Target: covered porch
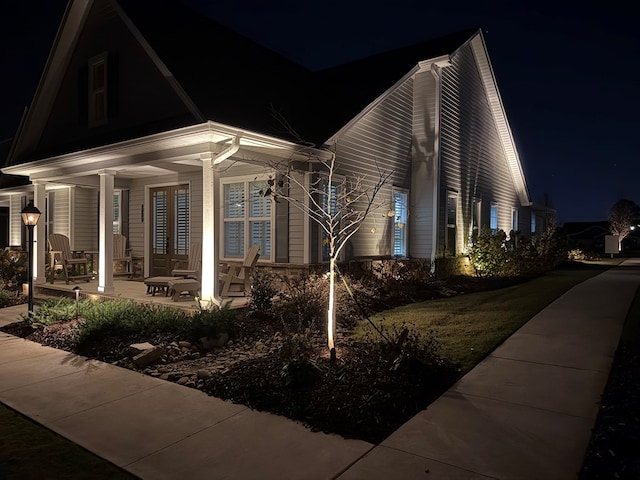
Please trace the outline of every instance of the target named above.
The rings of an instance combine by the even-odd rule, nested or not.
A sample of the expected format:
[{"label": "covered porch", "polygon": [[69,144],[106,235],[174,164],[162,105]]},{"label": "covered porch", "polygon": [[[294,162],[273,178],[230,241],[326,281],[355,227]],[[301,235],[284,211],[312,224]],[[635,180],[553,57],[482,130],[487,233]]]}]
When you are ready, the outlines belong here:
[{"label": "covered porch", "polygon": [[[34,285],[34,294],[36,298],[59,297],[75,298],[75,292],[74,288],[78,287],[80,299],[100,300],[119,299],[129,299],[137,303],[160,305],[194,312],[198,307],[197,301],[193,298],[186,295],[178,301],[173,301],[171,296],[165,296],[163,292],[158,292],[154,295],[147,293],[147,287],[141,279],[125,279],[115,278],[113,282],[114,290],[110,293],[99,293],[97,289],[98,285],[98,279],[94,278],[87,282],[83,281],[69,284],[62,282],[40,284]],[[247,307],[249,298],[244,297],[227,298],[225,303],[232,309]]]},{"label": "covered porch", "polygon": [[[35,286],[34,290],[68,292],[75,286],[62,283],[49,284],[46,277],[48,233],[60,233],[69,237],[72,251],[91,251],[99,267],[94,278],[89,283],[79,282],[83,295],[132,298],[142,302],[173,303],[171,297],[147,296],[145,283],[114,278],[113,237],[116,227],[127,236],[131,256],[136,264],[136,276],[143,278],[171,275],[171,261],[180,256],[186,257],[191,244],[201,249],[200,300],[203,306],[226,303],[219,293],[219,266],[224,255],[222,243],[225,200],[222,195],[221,177],[236,175],[251,177],[271,175],[275,164],[294,161],[306,162],[312,154],[321,156],[324,152],[256,133],[240,131],[229,126],[207,122],[201,124],[123,142],[2,168],[5,173],[28,176],[31,182],[29,196],[40,211],[47,214],[35,228],[33,281]],[[265,255],[261,253],[260,262],[273,264],[276,260],[275,254]],[[173,216],[158,221],[160,207],[173,212]],[[275,230],[276,216],[274,207],[268,219]],[[10,214],[19,219],[19,212],[15,207]],[[12,220],[12,224],[21,229],[20,224]],[[166,232],[160,229],[168,224]]]}]

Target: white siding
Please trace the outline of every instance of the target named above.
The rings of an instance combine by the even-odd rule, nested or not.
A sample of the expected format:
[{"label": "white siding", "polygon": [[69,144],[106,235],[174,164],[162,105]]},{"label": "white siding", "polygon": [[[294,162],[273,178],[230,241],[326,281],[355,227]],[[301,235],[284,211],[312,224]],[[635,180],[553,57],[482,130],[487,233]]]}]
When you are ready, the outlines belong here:
[{"label": "white siding", "polygon": [[349,176],[362,178],[371,187],[378,179],[376,164],[382,171],[393,172],[389,184],[380,192],[376,203],[383,203],[380,209],[369,216],[358,233],[352,239],[352,246],[349,250],[349,257],[383,256],[392,255],[391,234],[392,221],[384,215],[392,206],[392,186],[410,189],[413,97],[413,79],[410,78],[401,85],[355,123],[340,135],[336,142],[337,172]]},{"label": "white siding", "polygon": [[22,195],[16,195],[10,195],[10,234],[9,243],[13,246],[20,246],[22,243],[22,220],[21,216],[22,206]]},{"label": "white siding", "polygon": [[412,176],[410,197],[409,238],[409,248],[410,256],[420,258],[430,258],[433,244],[433,233],[434,191],[438,166],[435,148],[435,131],[437,92],[436,81],[432,72],[418,72],[415,77],[414,84],[413,139],[412,152]]},{"label": "white siding", "polygon": [[[145,191],[144,184],[149,181],[145,179],[139,179],[131,182],[129,192],[129,246],[131,250],[131,255],[135,257],[143,257],[145,252],[144,247],[144,227],[142,211],[143,208]],[[146,220],[149,214],[145,207],[145,212],[144,219]]]},{"label": "white siding", "polygon": [[[289,205],[289,263],[304,263],[304,250],[306,246],[304,240],[304,213],[299,209],[293,206]],[[289,195],[295,198],[304,198],[304,192],[302,188],[293,184],[290,188]],[[300,184],[304,182],[304,175],[299,175]]]},{"label": "white siding", "polygon": [[439,239],[438,252],[442,252],[445,236],[444,223],[447,191],[458,192],[459,218],[456,241],[458,252],[467,243],[471,218],[471,209],[474,197],[482,200],[483,207],[481,225],[489,225],[489,209],[492,202],[498,205],[498,227],[508,232],[511,227],[511,207],[519,207],[519,202],[512,175],[471,47],[467,45],[452,58],[452,66],[444,68],[442,72],[442,92],[440,138],[440,178]]},{"label": "white siding", "polygon": [[70,197],[69,188],[63,188],[61,189],[56,189],[48,192],[49,200],[49,211],[53,218],[52,233],[62,234],[71,239],[72,245],[71,244],[72,249],[78,250],[83,249],[75,246],[74,240],[70,230]]},{"label": "white siding", "polygon": [[[72,249],[77,250],[98,251],[98,190],[93,188],[88,188],[74,187],[74,191],[72,196],[74,199],[74,215],[73,224],[74,234],[70,236]],[[54,203],[58,204],[57,190]],[[56,225],[56,232],[58,219],[54,216],[54,221]],[[57,204],[56,206],[56,216],[58,211]]]}]

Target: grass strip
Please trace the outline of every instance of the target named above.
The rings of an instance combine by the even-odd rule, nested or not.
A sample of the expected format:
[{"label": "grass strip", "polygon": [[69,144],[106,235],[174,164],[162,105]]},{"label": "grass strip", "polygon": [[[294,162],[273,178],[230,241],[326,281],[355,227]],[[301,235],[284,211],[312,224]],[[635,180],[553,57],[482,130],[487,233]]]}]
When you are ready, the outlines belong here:
[{"label": "grass strip", "polygon": [[[466,373],[536,314],[574,286],[606,270],[617,262],[584,263],[575,262],[526,282],[502,289],[460,295],[448,298],[427,301],[399,307],[376,314],[372,319],[378,326],[389,330],[398,329],[405,325],[411,327],[422,335],[431,335],[441,346],[440,355],[446,359],[460,366],[462,374]],[[356,330],[356,335],[363,335],[368,327],[364,324]]]},{"label": "grass strip", "polygon": [[112,464],[29,419],[10,408],[0,403],[0,478],[7,480],[16,480],[53,478],[74,480],[81,479],[116,479],[132,479],[137,478]]}]

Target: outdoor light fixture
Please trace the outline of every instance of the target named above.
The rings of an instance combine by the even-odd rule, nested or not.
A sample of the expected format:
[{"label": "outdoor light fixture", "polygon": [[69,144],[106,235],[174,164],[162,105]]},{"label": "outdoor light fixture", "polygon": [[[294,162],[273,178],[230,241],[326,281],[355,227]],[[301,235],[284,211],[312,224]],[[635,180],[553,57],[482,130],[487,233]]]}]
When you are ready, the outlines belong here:
[{"label": "outdoor light fixture", "polygon": [[81,290],[82,290],[80,286],[75,286],[72,290],[74,291],[75,295],[76,313],[75,320],[77,321],[79,317],[79,295]]},{"label": "outdoor light fixture", "polygon": [[33,201],[30,202],[21,212],[22,220],[28,231],[28,315],[31,316],[33,312],[33,242],[34,244],[33,235],[33,229],[37,224],[41,214],[37,207],[33,206]]}]

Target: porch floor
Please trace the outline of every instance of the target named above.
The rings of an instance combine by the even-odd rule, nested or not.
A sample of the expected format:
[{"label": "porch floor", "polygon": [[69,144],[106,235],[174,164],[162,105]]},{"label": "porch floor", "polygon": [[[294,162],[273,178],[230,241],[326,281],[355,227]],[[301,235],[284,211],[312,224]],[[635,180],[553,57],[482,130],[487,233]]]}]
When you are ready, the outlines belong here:
[{"label": "porch floor", "polygon": [[[165,305],[186,310],[196,310],[198,306],[194,299],[190,298],[173,302],[171,295],[165,297],[163,293],[147,294],[147,288],[142,278],[129,279],[125,278],[114,278],[114,293],[98,293],[98,282],[97,278],[87,282],[83,281],[72,282],[68,285],[62,280],[57,280],[54,284],[48,283],[34,285],[34,297],[39,298],[50,296],[59,296],[74,297],[73,289],[77,286],[81,288],[80,298],[112,298],[131,299],[137,303]],[[224,299],[230,302],[230,309],[241,308],[248,306],[248,298],[244,297]]]}]

